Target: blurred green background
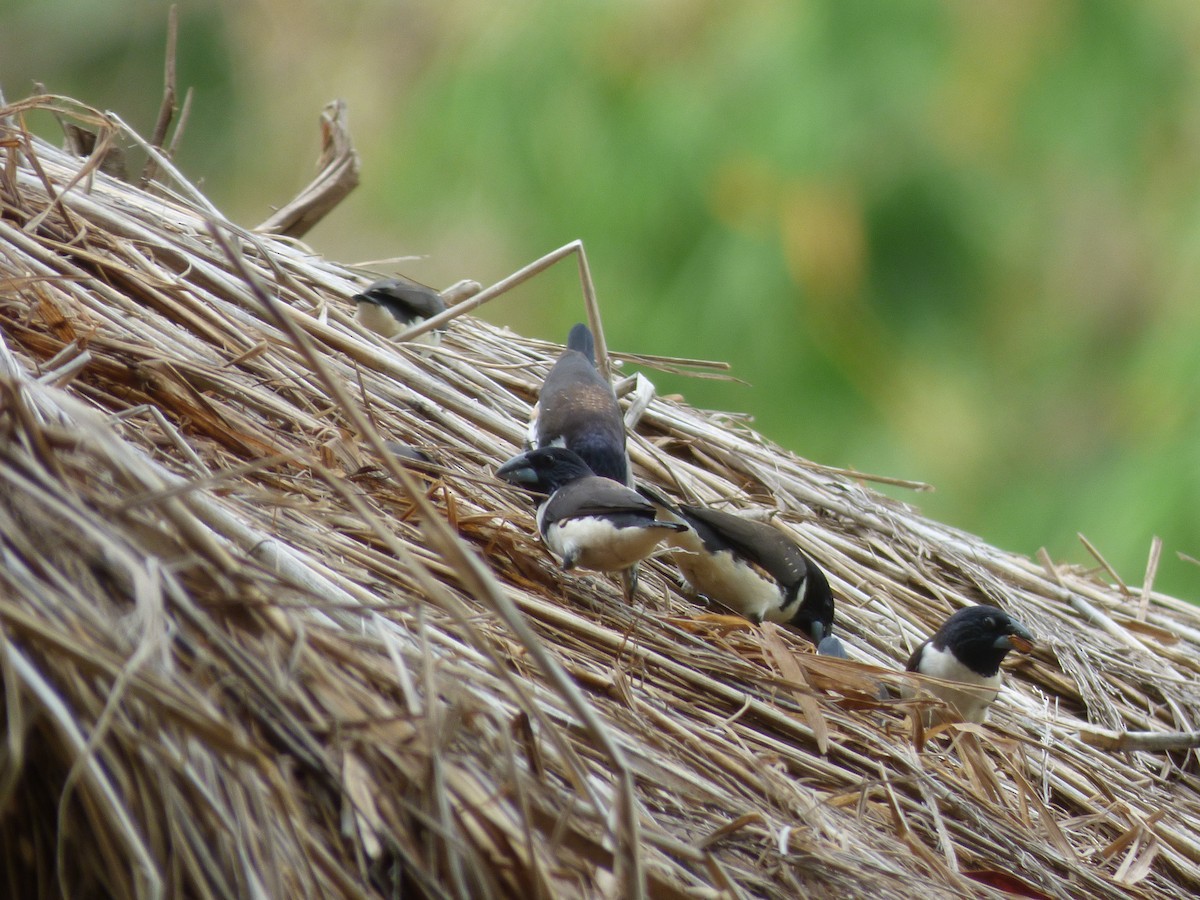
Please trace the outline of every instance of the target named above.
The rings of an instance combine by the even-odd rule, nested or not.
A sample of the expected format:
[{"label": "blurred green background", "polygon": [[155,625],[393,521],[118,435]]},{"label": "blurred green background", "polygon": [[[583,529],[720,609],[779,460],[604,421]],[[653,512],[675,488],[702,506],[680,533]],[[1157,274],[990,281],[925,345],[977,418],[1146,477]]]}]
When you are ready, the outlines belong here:
[{"label": "blurred green background", "polygon": [[[661,392],[681,391],[698,406],[751,413],[759,431],[817,462],[933,483],[936,493],[891,492],[1006,549],[1092,565],[1075,534],[1087,534],[1128,582],[1140,585],[1152,536],[1165,539],[1157,588],[1200,600],[1200,569],[1176,555],[1200,556],[1200,417],[1197,413],[1200,243],[1200,5],[1191,0],[915,0],[897,3],[857,0],[420,2],[273,0],[215,2],[181,2],[179,81],[197,92],[179,163],[233,219],[254,226],[310,178],[318,147],[317,114],[330,98],[347,99],[364,182],[308,239],[319,252],[344,263],[417,254],[398,270],[439,287],[468,276],[488,284],[577,236],[585,240],[614,349],[728,360],[750,387],[652,375]],[[8,0],[0,10],[0,85],[10,101],[32,93],[34,81],[120,115],[148,136],[160,101],[167,4],[134,0]],[[561,341],[583,307],[570,263],[484,308],[486,317],[527,334]]]}]

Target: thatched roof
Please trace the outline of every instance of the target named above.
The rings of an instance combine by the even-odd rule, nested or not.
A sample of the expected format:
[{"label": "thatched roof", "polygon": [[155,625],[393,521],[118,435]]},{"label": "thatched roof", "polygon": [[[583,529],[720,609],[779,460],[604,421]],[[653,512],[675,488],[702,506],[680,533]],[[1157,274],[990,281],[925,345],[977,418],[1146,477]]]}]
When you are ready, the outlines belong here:
[{"label": "thatched roof", "polygon": [[[534,537],[528,500],[490,475],[517,447],[538,385],[559,350],[462,315],[428,357],[362,332],[347,298],[371,278],[320,258],[296,242],[232,225],[161,159],[158,181],[141,190],[29,135],[22,115],[47,107],[126,143],[139,140],[117,121],[52,97],[0,109],[0,536],[0,723],[0,879],[11,896],[367,897],[372,896],[928,897],[994,894],[996,884],[1037,897],[1175,896],[1200,890],[1200,803],[1192,751],[1121,750],[1128,732],[1193,731],[1200,716],[1200,613],[1160,593],[1129,591],[1094,574],[1008,554],[873,492],[860,478],[798,459],[729,418],[653,397],[631,440],[637,475],[679,496],[729,508],[766,511],[829,570],[852,663],[816,657],[801,638],[772,626],[725,631],[701,621],[664,560],[645,565],[636,606],[607,577],[563,575]],[[989,723],[914,736],[913,702],[877,700],[875,689],[954,608],[988,599],[1018,615],[1041,640],[1035,655],[1013,661]],[[397,439],[427,451],[435,465],[403,471],[379,441]]]}]

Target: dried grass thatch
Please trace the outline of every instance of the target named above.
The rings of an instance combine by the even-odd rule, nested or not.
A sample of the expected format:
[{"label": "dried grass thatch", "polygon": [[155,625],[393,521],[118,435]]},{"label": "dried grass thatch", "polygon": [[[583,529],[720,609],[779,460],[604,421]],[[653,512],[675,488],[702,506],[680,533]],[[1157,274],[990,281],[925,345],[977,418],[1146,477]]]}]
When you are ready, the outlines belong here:
[{"label": "dried grass thatch", "polygon": [[[0,888],[12,896],[290,897],[371,896],[931,897],[1016,892],[1053,897],[1177,896],[1200,890],[1200,807],[1190,750],[1150,753],[1142,733],[1197,729],[1200,616],[1191,606],[1149,590],[1135,596],[1092,575],[1009,555],[880,496],[849,475],[801,461],[727,419],[660,398],[648,403],[631,445],[640,477],[700,501],[769,511],[833,576],[843,635],[858,663],[821,659],[792,634],[773,627],[722,632],[699,621],[662,561],[645,566],[640,606],[624,604],[613,580],[562,576],[531,533],[529,503],[489,474],[518,444],[531,401],[557,349],[463,316],[428,358],[363,333],[346,300],[367,279],[287,241],[234,227],[159,158],[160,182],[143,191],[96,171],[101,153],[82,160],[29,136],[22,117],[47,108],[101,132],[100,144],[139,140],[118,121],[57,98],[39,97],[0,110],[0,326],[0,531],[0,675],[4,691],[0,787]],[[910,649],[956,607],[989,599],[1017,613],[1044,640],[1034,657],[1015,661],[990,722],[915,741],[909,703],[875,700],[873,679],[900,668]],[[381,436],[426,449],[437,465],[415,474],[384,458]]]}]

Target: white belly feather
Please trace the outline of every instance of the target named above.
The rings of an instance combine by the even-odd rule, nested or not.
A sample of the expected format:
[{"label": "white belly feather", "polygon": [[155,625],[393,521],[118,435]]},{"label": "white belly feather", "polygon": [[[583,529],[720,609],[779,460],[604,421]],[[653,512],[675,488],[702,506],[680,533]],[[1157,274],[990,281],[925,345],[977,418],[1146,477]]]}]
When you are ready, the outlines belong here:
[{"label": "white belly feather", "polygon": [[948,650],[938,650],[930,643],[922,653],[922,674],[948,681],[963,682],[972,689],[959,690],[947,685],[927,683],[923,686],[957,710],[962,719],[967,722],[982,723],[992,702],[996,699],[1001,685],[1001,672],[989,677],[981,676],[965,666]]},{"label": "white belly feather", "polygon": [[[378,304],[367,302],[358,302],[356,312],[356,320],[365,328],[389,339],[395,338],[410,326],[402,324],[389,312]],[[434,329],[414,339],[411,343],[433,347],[441,343],[442,334],[441,330]]]},{"label": "white belly feather", "polygon": [[674,536],[672,558],[694,590],[754,621],[771,620],[780,612],[782,597],[778,585],[756,568],[738,559],[728,550],[713,554],[703,550],[702,543],[695,531],[690,530]]},{"label": "white belly feather", "polygon": [[550,524],[543,532],[547,546],[560,559],[575,558],[575,566],[596,571],[618,571],[627,569],[648,556],[669,532],[661,528],[615,527],[608,521],[594,516],[575,519],[568,519]]}]

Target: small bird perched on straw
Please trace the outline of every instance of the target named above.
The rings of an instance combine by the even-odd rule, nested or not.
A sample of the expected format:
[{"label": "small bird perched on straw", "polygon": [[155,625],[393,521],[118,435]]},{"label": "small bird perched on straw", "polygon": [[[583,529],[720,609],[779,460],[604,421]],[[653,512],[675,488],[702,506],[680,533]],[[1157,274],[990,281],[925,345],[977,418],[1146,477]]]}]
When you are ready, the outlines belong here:
[{"label": "small bird perched on straw", "polygon": [[[352,298],[356,303],[356,320],[366,328],[386,338],[394,338],[406,330],[442,312],[447,308],[440,294],[431,288],[400,278],[389,278],[377,281]],[[416,338],[414,342],[434,346],[440,343],[444,329],[434,329]]]},{"label": "small bird perched on straw", "polygon": [[[1000,665],[1009,651],[1029,652],[1034,647],[1034,639],[1026,627],[996,606],[980,605],[959,610],[949,617],[935,634],[915,649],[907,663],[906,670],[946,681],[963,683],[963,690],[939,682],[925,685],[929,691],[946,702],[953,713],[966,722],[981,723],[998,694],[1001,683]],[[930,712],[925,714],[925,725],[931,725],[948,717]]]},{"label": "small bird perched on straw", "polygon": [[[539,531],[545,543],[567,571],[577,567],[598,571],[626,571],[651,554],[664,538],[687,527],[684,523],[656,521],[656,507],[635,491],[612,479],[594,474],[579,455],[567,448],[551,446],[527,451],[505,462],[495,473],[508,482],[548,497],[538,505],[536,516]],[[631,598],[635,583],[625,580],[626,597]]]},{"label": "small bird perched on straw", "polygon": [[807,635],[822,654],[845,658],[847,654],[840,640],[832,635],[836,605],[825,573],[792,540],[771,525],[719,510],[687,505],[675,505],[650,489],[642,487],[641,492],[659,506],[671,520],[682,522],[687,528],[666,538],[676,565],[692,590],[724,605],[757,624],[765,620],[784,624]]},{"label": "small bird perched on straw", "polygon": [[633,482],[626,446],[625,423],[613,389],[596,367],[593,335],[586,325],[578,323],[569,332],[567,346],[547,375],[539,393],[527,430],[526,447],[533,449],[555,446],[568,448],[581,458],[593,474],[631,486]]}]

